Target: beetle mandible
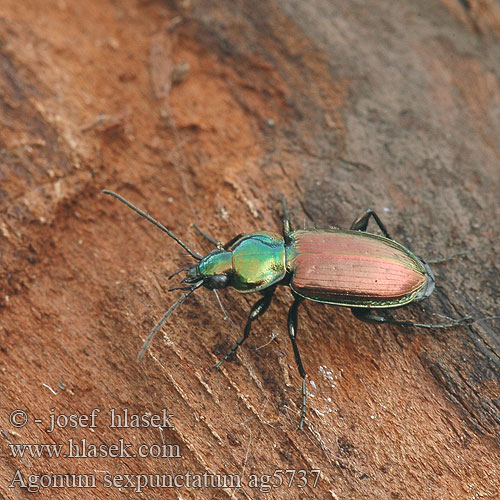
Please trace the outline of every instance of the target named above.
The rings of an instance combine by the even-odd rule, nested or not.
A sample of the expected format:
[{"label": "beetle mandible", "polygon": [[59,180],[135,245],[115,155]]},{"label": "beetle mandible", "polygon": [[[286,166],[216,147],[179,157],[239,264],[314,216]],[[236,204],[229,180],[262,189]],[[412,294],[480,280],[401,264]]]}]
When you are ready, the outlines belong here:
[{"label": "beetle mandible", "polygon": [[[242,293],[260,292],[263,296],[251,308],[243,334],[215,366],[219,368],[249,336],[253,322],[267,310],[278,285],[290,286],[294,300],[288,312],[287,325],[296,363],[302,380],[302,397],[299,429],[302,429],[306,413],[306,376],[297,343],[298,307],[304,299],[349,308],[358,319],[369,322],[394,324],[427,328],[450,328],[472,318],[468,316],[442,324],[426,324],[394,319],[373,313],[372,309],[382,310],[404,306],[424,299],[431,295],[435,285],[434,275],[429,265],[406,248],[393,240],[378,215],[368,208],[354,221],[349,230],[333,229],[307,229],[293,230],[284,198],[283,203],[284,218],[282,234],[264,231],[247,234],[240,234],[224,245],[197,229],[206,238],[217,247],[204,257],[193,251],[168,229],[120,195],[105,189],[103,193],[113,196],[168,234],[198,262],[174,273],[171,277],[186,270],[187,275],[181,282],[186,284],[171,290],[187,290],[168,310],[153,328],[136,359],[141,359],[155,335],[170,315],[196,290],[202,286],[214,290],[231,287]],[[370,218],[374,219],[384,236],[366,232]]]}]

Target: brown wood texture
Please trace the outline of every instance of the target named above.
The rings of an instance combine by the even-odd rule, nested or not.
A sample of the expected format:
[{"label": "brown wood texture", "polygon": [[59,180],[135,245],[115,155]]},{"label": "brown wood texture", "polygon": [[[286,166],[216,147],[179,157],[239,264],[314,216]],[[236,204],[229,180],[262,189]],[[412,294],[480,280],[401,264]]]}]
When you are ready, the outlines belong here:
[{"label": "brown wood texture", "polygon": [[[357,321],[348,310],[308,302],[300,309],[298,342],[308,377],[308,413],[303,432],[299,432],[300,382],[286,328],[286,313],[293,297],[283,287],[234,359],[215,371],[214,365],[241,334],[250,308],[258,296],[220,292],[230,319],[225,319],[212,292],[203,289],[192,295],[170,319],[140,364],[134,360],[147,334],[180,292],[169,293],[168,275],[192,261],[176,243],[122,205],[100,193],[105,188],[117,191],[148,211],[201,253],[211,248],[189,224],[194,223],[224,242],[239,233],[280,228],[280,196],[285,194],[297,227],[348,227],[366,206],[376,209],[395,238],[423,258],[446,256],[467,248],[468,254],[436,267],[436,292],[425,303],[397,311],[397,317],[435,323],[469,314],[479,318],[499,314],[500,9],[494,0],[353,1],[232,1],[86,0],[1,0],[0,5],[0,369],[0,498],[18,499],[28,495],[19,476],[41,486],[37,498],[309,499],[495,499],[500,492],[500,338],[497,321],[484,321],[445,331],[371,325]],[[135,451],[165,444],[164,457],[59,457],[14,456],[11,444],[55,444],[68,454],[71,440],[102,446],[101,456],[121,441]],[[147,487],[137,493],[138,478],[189,474],[240,475],[242,488]],[[172,427],[111,428],[110,413],[112,408],[139,415],[171,414]],[[264,494],[252,478],[275,474],[272,484],[279,485],[279,470],[308,471],[306,489],[301,474]],[[84,475],[97,478],[96,488],[73,488]],[[74,414],[81,420],[59,418],[60,427],[50,432],[51,416]],[[44,487],[64,478],[66,488]],[[322,471],[314,488],[312,468]],[[91,410],[101,410],[92,429]]]}]

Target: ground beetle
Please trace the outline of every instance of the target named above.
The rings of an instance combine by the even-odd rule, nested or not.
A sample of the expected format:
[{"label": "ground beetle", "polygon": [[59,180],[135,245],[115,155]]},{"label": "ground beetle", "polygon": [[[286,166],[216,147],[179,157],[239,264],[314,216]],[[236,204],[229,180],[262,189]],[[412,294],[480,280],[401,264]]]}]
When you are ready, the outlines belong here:
[{"label": "ground beetle", "polygon": [[[104,189],[103,193],[113,196],[164,231],[188,252],[199,263],[181,269],[170,277],[186,270],[187,275],[181,282],[187,284],[173,289],[187,290],[169,309],[152,330],[138,356],[140,360],[160,327],[171,314],[189,295],[202,286],[214,290],[231,287],[242,293],[260,292],[263,296],[252,306],[243,334],[216,366],[220,367],[249,336],[252,323],[267,310],[278,285],[289,285],[295,300],[289,309],[287,324],[296,362],[302,381],[302,399],[299,429],[303,426],[306,409],[306,377],[297,344],[297,314],[300,303],[305,299],[350,308],[357,318],[364,321],[430,328],[449,328],[471,319],[469,316],[443,324],[424,324],[398,320],[374,314],[371,309],[381,310],[403,306],[426,298],[432,293],[435,283],[433,272],[428,264],[391,238],[384,224],[373,210],[367,208],[352,224],[350,230],[330,229],[312,229],[292,230],[286,204],[283,199],[283,235],[265,231],[239,235],[224,245],[204,233],[195,226],[201,234],[217,247],[204,257],[190,249],[168,229],[116,193]],[[385,236],[365,232],[371,216]]]}]

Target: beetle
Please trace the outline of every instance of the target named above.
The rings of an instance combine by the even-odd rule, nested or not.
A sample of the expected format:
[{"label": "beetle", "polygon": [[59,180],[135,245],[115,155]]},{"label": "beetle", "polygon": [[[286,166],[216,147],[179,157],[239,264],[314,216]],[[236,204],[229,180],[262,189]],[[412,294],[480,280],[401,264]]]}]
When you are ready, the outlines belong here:
[{"label": "beetle", "polygon": [[[219,368],[244,342],[249,336],[253,322],[265,313],[270,304],[277,286],[281,285],[290,286],[294,300],[288,312],[287,325],[297,367],[302,379],[302,396],[299,429],[302,429],[306,413],[306,376],[297,343],[299,305],[305,300],[350,308],[355,317],[363,321],[429,328],[449,328],[471,319],[470,316],[440,324],[427,324],[395,319],[389,316],[382,316],[373,312],[405,306],[429,297],[434,290],[435,278],[429,264],[392,239],[381,219],[372,209],[366,209],[352,224],[349,230],[335,229],[292,229],[286,203],[282,200],[284,213],[282,234],[266,231],[240,234],[224,245],[194,226],[198,231],[216,247],[205,256],[193,251],[168,229],[118,194],[105,189],[103,193],[114,197],[165,232],[189,253],[198,262],[174,272],[170,278],[184,271],[187,276],[180,282],[186,285],[170,289],[186,291],[166,312],[150,333],[137,357],[140,361],[157,332],[170,315],[200,286],[213,290],[231,287],[242,293],[260,292],[263,296],[252,306],[242,335],[215,366]],[[374,219],[384,236],[367,232],[369,218]]]}]

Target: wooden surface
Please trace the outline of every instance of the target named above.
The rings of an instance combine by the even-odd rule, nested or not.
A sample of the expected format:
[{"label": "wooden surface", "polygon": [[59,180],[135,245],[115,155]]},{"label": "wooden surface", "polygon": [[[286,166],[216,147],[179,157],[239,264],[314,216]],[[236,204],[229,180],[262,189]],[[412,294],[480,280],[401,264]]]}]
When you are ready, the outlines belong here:
[{"label": "wooden surface", "polygon": [[[399,318],[436,322],[469,314],[478,318],[499,314],[500,44],[500,9],[494,1],[344,2],[326,0],[237,2],[127,0],[74,2],[2,0],[0,12],[0,260],[1,475],[0,496],[16,499],[29,495],[13,479],[19,475],[86,474],[96,477],[97,489],[42,488],[37,498],[295,499],[494,499],[500,490],[500,347],[499,322],[483,321],[444,332],[370,325],[355,320],[348,310],[309,303],[300,310],[298,343],[308,375],[308,412],[304,431],[299,433],[300,383],[286,329],[286,312],[292,296],[283,288],[236,357],[217,371],[213,366],[240,335],[255,296],[223,291],[220,296],[231,320],[225,320],[213,294],[204,289],[190,297],[169,321],[140,365],[134,360],[146,336],[179,292],[168,293],[168,275],[192,261],[173,241],[120,204],[99,193],[105,187],[119,192],[160,220],[203,254],[211,248],[189,225],[194,222],[223,242],[242,232],[280,228],[280,195],[285,194],[297,227],[347,227],[368,206],[378,211],[395,239],[426,259],[468,250],[466,255],[436,267],[437,289],[427,302],[396,312]],[[70,440],[84,439],[107,450],[121,439],[136,451],[139,445],[179,445],[179,458],[88,457],[84,458],[14,457],[10,444],[61,444],[67,454]],[[179,474],[240,475],[242,488],[148,488],[135,493],[138,474]],[[285,470],[321,470],[317,486],[298,489],[299,479],[262,494],[252,477]],[[110,428],[112,408],[132,414],[167,414],[174,428]],[[93,429],[85,419],[47,433],[51,415],[87,415],[95,408],[101,410]],[[9,421],[15,408],[28,412],[28,424],[15,428]],[[123,478],[107,489],[103,480],[127,473],[132,483]]]}]

